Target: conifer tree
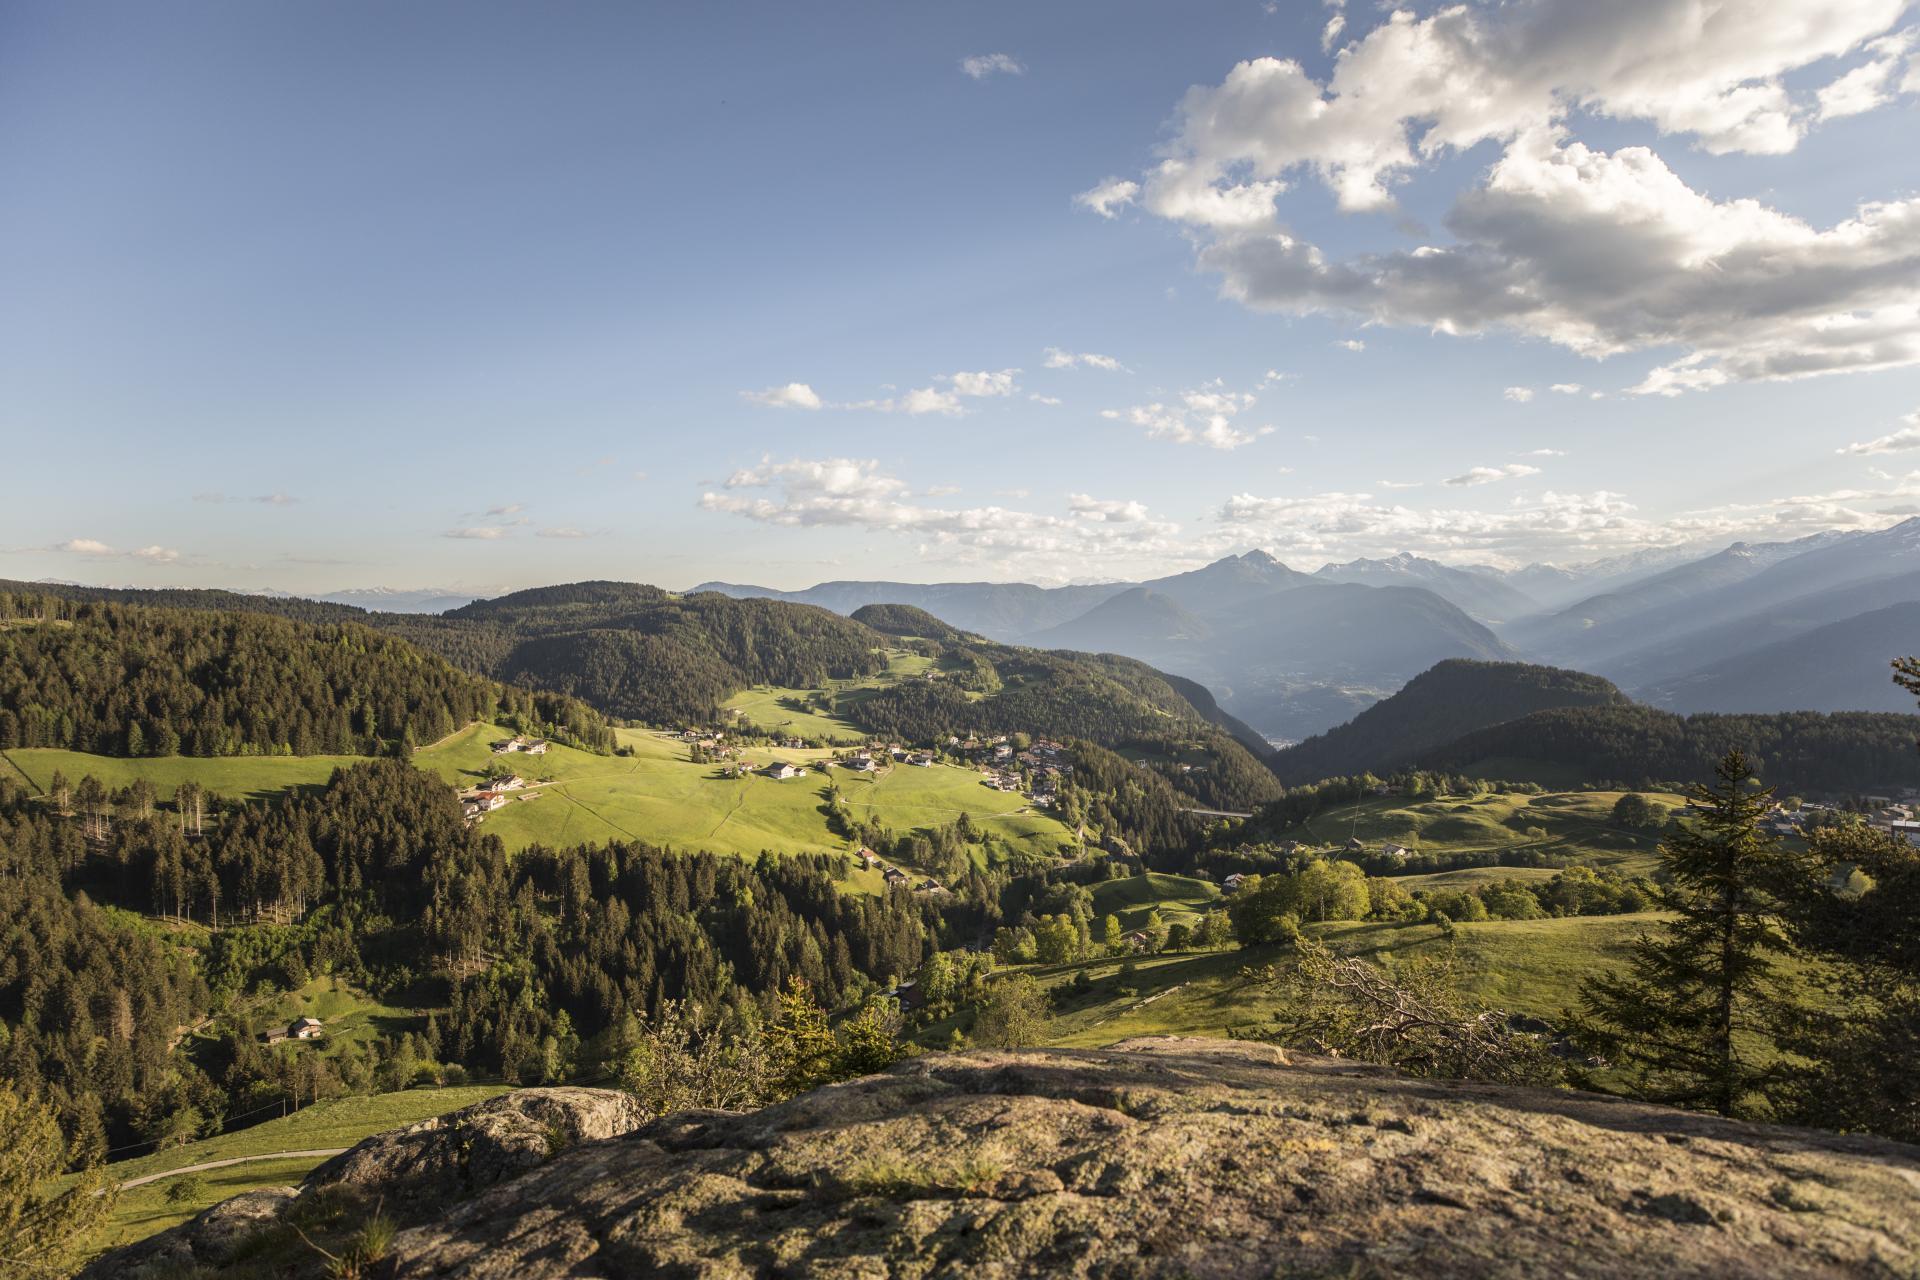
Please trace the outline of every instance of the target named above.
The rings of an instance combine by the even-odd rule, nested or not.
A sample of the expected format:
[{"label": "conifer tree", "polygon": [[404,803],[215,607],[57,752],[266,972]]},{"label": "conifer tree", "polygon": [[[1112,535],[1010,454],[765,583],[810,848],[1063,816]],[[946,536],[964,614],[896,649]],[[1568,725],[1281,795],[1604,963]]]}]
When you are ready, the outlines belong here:
[{"label": "conifer tree", "polygon": [[68,1151],[52,1111],[0,1082],[0,1133],[7,1136],[0,1148],[0,1272],[10,1276],[30,1277],[64,1275],[76,1239],[105,1220],[113,1205],[113,1184],[100,1169],[89,1170],[64,1190],[54,1191],[49,1185],[67,1169]]},{"label": "conifer tree", "polygon": [[1759,787],[1747,757],[1735,749],[1716,767],[1716,784],[1692,788],[1692,800],[1705,810],[1695,820],[1678,824],[1659,849],[1666,880],[1659,901],[1675,917],[1639,939],[1625,971],[1590,979],[1582,987],[1578,1024],[1584,1040],[1628,1076],[1636,1093],[1650,1100],[1737,1115],[1748,1113],[1764,1072],[1751,1055],[1748,1037],[1762,1029],[1776,993],[1772,961],[1784,948],[1766,886],[1775,880],[1780,859],[1778,841],[1760,831],[1760,820],[1770,806],[1772,790]]}]

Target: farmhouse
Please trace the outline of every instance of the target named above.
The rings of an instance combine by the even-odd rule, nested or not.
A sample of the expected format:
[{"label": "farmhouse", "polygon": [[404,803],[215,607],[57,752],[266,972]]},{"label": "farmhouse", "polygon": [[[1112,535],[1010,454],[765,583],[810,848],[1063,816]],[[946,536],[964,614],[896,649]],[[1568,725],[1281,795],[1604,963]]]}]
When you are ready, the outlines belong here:
[{"label": "farmhouse", "polygon": [[323,1025],[319,1019],[307,1015],[294,1020],[284,1029],[277,1028],[266,1033],[266,1041],[271,1044],[287,1040],[317,1040],[323,1035]]},{"label": "farmhouse", "polygon": [[884,873],[883,878],[889,887],[903,886],[908,883],[909,877],[897,867],[888,867]]},{"label": "farmhouse", "polygon": [[805,770],[783,761],[770,765],[765,771],[765,775],[776,780],[785,780],[797,777],[805,776]]},{"label": "farmhouse", "polygon": [[1225,889],[1229,892],[1237,891],[1247,878],[1244,873],[1233,873],[1226,877],[1223,883]]},{"label": "farmhouse", "polygon": [[520,735],[510,739],[493,742],[490,748],[495,755],[519,753],[538,755],[546,754],[550,745],[545,739],[530,739]]},{"label": "farmhouse", "polygon": [[858,851],[856,855],[865,868],[872,869],[880,864],[881,859],[878,854],[869,848],[863,846]]},{"label": "farmhouse", "polygon": [[928,768],[932,766],[934,762],[933,757],[926,753],[916,753],[908,757],[907,764],[913,767]]}]

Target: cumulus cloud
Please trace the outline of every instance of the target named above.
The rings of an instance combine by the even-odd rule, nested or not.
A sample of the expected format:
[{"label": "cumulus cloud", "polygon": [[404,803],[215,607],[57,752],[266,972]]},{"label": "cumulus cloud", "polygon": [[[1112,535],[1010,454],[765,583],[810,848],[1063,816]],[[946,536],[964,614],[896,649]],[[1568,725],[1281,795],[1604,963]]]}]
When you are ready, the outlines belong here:
[{"label": "cumulus cloud", "polygon": [[1818,117],[1825,120],[1866,113],[1891,102],[1896,92],[1914,92],[1912,88],[1896,84],[1895,79],[1902,58],[1914,44],[1914,32],[1910,30],[1870,42],[1865,48],[1873,55],[1870,60],[1845,72],[1817,91]]},{"label": "cumulus cloud", "polygon": [[1032,402],[1051,407],[1057,407],[1064,403],[1061,398],[1035,393],[1031,393],[1028,399]]},{"label": "cumulus cloud", "polygon": [[[1866,109],[1889,94],[1909,33],[1889,34],[1908,0],[1658,0],[1607,6],[1584,0],[1539,0],[1525,5],[1444,7],[1423,18],[1401,9],[1343,49],[1325,83],[1291,60],[1261,58],[1237,64],[1219,84],[1192,88],[1176,109],[1172,139],[1126,199],[1187,228],[1226,296],[1251,307],[1299,314],[1323,312],[1460,334],[1506,329],[1598,358],[1635,350],[1677,350],[1633,390],[1667,396],[1744,380],[1797,378],[1920,363],[1920,200],[1865,202],[1848,218],[1822,228],[1748,198],[1716,199],[1688,187],[1650,147],[1593,150],[1568,133],[1589,115],[1647,121],[1708,151],[1774,154],[1794,149],[1816,109],[1788,91],[1784,76],[1816,62],[1864,50],[1871,60],[1830,84],[1823,112]],[[1416,170],[1487,141],[1503,149],[1481,183],[1463,192],[1446,218],[1450,241],[1332,259],[1279,224],[1277,199],[1300,174],[1322,181],[1346,211],[1390,208],[1394,186]]]},{"label": "cumulus cloud", "polygon": [[1085,367],[1112,372],[1125,370],[1115,357],[1096,353],[1079,353],[1066,351],[1056,347],[1047,347],[1044,353],[1044,364],[1046,368],[1057,369]]},{"label": "cumulus cloud", "polygon": [[1565,450],[1543,447],[1527,451],[1520,456],[1533,457],[1566,457]]},{"label": "cumulus cloud", "polygon": [[1075,203],[1101,217],[1109,219],[1115,218],[1120,210],[1134,203],[1141,189],[1137,182],[1109,177],[1093,187],[1074,196]]},{"label": "cumulus cloud", "polygon": [[1541,468],[1526,464],[1513,463],[1500,466],[1476,466],[1464,473],[1445,479],[1444,484],[1459,487],[1471,487],[1538,474]]},{"label": "cumulus cloud", "polygon": [[1904,416],[1901,420],[1905,425],[1886,435],[1867,441],[1854,443],[1841,448],[1835,452],[1847,455],[1868,455],[1888,453],[1920,448],[1920,409]]},{"label": "cumulus cloud", "polygon": [[758,391],[744,391],[740,393],[744,400],[767,407],[817,410],[823,406],[822,400],[809,384],[801,382],[792,382],[783,385],[771,387]]},{"label": "cumulus cloud", "polygon": [[1578,395],[1583,391],[1582,385],[1577,383],[1555,383],[1550,386],[1549,390],[1557,394],[1573,396]]},{"label": "cumulus cloud", "polygon": [[964,74],[976,80],[982,80],[995,75],[1023,75],[1026,70],[1025,66],[1011,55],[999,52],[989,54],[968,56],[962,59],[959,65]]},{"label": "cumulus cloud", "polygon": [[1530,402],[1534,397],[1534,389],[1524,386],[1509,386],[1504,389],[1503,396],[1508,401],[1522,404]]},{"label": "cumulus cloud", "polygon": [[722,486],[701,495],[702,508],[788,528],[841,527],[913,537],[927,547],[1006,564],[1041,564],[1048,568],[1116,557],[1165,556],[1173,550],[1179,525],[1152,518],[1147,508],[1137,501],[1100,499],[1088,494],[1069,495],[1065,515],[1000,507],[945,507],[912,500],[908,485],[873,461],[849,458],[768,460],[730,475]]},{"label": "cumulus cloud", "polygon": [[155,544],[123,551],[101,540],[90,538],[72,538],[55,544],[47,549],[55,552],[100,559],[115,558],[129,558],[151,564],[172,564],[182,559],[179,550]]},{"label": "cumulus cloud", "polygon": [[[1100,411],[1102,417],[1144,428],[1149,437],[1184,444],[1197,444],[1221,450],[1237,449],[1275,431],[1271,426],[1240,428],[1232,420],[1258,402],[1257,393],[1228,391],[1218,379],[1181,393],[1177,400]],[[1276,379],[1270,377],[1262,386]]]},{"label": "cumulus cloud", "polygon": [[1336,341],[1333,345],[1355,353],[1363,352],[1366,348],[1366,344],[1363,339],[1351,338]]},{"label": "cumulus cloud", "polygon": [[496,540],[506,536],[506,529],[501,526],[469,526],[450,529],[441,534],[444,538],[472,540]]}]

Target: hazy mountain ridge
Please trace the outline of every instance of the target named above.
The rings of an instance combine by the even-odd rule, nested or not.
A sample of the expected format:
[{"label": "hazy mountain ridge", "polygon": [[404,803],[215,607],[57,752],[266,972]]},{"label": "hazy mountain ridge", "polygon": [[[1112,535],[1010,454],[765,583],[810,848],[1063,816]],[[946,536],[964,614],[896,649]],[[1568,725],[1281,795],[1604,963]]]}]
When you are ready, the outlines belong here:
[{"label": "hazy mountain ridge", "polygon": [[1270,763],[1284,784],[1297,785],[1329,777],[1371,772],[1381,774],[1416,760],[1422,753],[1449,743],[1467,733],[1555,707],[1625,704],[1628,697],[1607,680],[1582,673],[1520,663],[1450,660],[1441,662],[1407,683],[1400,691],[1366,709],[1349,722],[1275,754]]}]

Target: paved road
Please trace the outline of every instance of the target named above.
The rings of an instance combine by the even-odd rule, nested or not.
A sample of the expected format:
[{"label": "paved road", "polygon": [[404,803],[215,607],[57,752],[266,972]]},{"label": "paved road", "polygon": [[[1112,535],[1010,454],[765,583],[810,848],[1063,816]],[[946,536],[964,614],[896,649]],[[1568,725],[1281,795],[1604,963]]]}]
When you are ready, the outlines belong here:
[{"label": "paved road", "polygon": [[1251,812],[1226,811],[1203,808],[1183,808],[1182,812],[1208,817],[1243,819],[1250,818],[1254,816]]},{"label": "paved road", "polygon": [[226,1158],[168,1170],[131,1179],[120,1184],[121,1191],[175,1176],[227,1167],[249,1162],[303,1158],[325,1158],[341,1154],[349,1148],[296,1150]]}]

